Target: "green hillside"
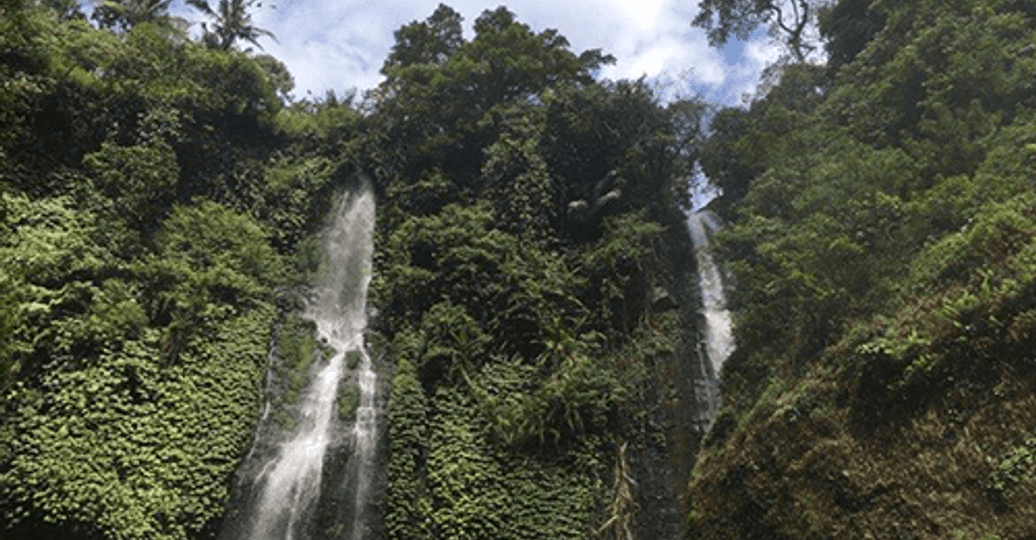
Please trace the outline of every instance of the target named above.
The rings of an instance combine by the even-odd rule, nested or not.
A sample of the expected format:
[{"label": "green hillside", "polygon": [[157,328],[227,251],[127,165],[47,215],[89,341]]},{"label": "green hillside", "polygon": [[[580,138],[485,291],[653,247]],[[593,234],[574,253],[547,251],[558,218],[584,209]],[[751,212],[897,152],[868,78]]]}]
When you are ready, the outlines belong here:
[{"label": "green hillside", "polygon": [[[1029,538],[1036,533],[1034,494],[1036,305],[1036,94],[1034,90],[1036,12],[1028,2],[949,2],[899,2],[842,2],[826,20],[830,53],[841,65],[786,67],[777,85],[748,108],[720,111],[704,151],[703,169],[728,194],[715,204],[733,225],[721,234],[721,253],[736,279],[732,303],[738,348],[722,373],[726,406],[699,457],[691,481],[693,538]],[[838,39],[839,29],[870,28],[853,42]]]}]

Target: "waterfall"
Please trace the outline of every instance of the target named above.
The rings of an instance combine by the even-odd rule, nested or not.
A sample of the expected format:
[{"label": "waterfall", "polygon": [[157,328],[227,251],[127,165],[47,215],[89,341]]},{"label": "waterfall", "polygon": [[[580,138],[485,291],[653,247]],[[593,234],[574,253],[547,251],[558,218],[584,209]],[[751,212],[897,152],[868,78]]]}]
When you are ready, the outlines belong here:
[{"label": "waterfall", "polygon": [[372,269],[371,256],[373,248],[374,202],[369,186],[365,185],[354,201],[343,200],[325,247],[330,261],[328,274],[319,290],[318,299],[307,312],[317,323],[319,335],[333,345],[337,353],[331,364],[351,351],[360,355],[360,360],[356,367],[360,399],[352,432],[353,440],[353,454],[350,460],[346,481],[355,486],[352,539],[362,540],[364,528],[364,512],[370,486],[373,451],[376,443],[376,413],[374,400],[377,379],[364,345],[363,331],[366,327],[366,297]]},{"label": "waterfall", "polygon": [[691,215],[688,224],[693,241],[699,276],[699,283],[702,299],[701,313],[705,323],[705,330],[702,367],[697,386],[699,398],[699,424],[702,431],[706,431],[718,412],[721,398],[717,384],[720,371],[724,362],[734,350],[731,316],[727,309],[723,283],[719,269],[712,257],[709,246],[709,234],[720,228],[719,222],[709,210],[701,210]]},{"label": "waterfall", "polygon": [[[360,395],[355,424],[351,432],[352,453],[344,480],[354,495],[351,538],[359,540],[364,532],[363,512],[368,495],[377,429],[377,417],[374,401],[377,378],[365,349],[363,333],[367,325],[366,296],[371,274],[371,257],[373,246],[374,198],[366,183],[357,193],[344,197],[336,210],[333,221],[323,235],[326,267],[303,315],[316,323],[318,337],[335,350],[324,366],[319,366],[306,387],[298,408],[298,422],[286,441],[277,445],[269,458],[258,456],[255,461],[263,464],[256,475],[245,481],[251,493],[243,511],[243,524],[225,530],[223,537],[256,540],[306,540],[313,535],[323,491],[329,482],[343,482],[337,478],[325,478],[325,458],[330,450],[344,445],[338,412],[339,387],[345,377],[354,374]],[[348,368],[350,354],[360,358],[353,371]]]}]

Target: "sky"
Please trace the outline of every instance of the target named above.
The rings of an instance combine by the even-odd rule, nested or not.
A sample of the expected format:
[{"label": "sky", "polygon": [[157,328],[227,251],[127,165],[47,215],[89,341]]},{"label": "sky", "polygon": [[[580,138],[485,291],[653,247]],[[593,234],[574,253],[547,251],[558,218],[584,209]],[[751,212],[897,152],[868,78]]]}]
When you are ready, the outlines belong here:
[{"label": "sky", "polygon": [[[569,40],[571,50],[577,54],[595,48],[616,58],[616,63],[601,70],[600,77],[615,80],[646,75],[649,81],[667,85],[668,95],[694,96],[700,93],[710,103],[729,106],[742,104],[742,94],[755,91],[761,70],[779,54],[762,27],[745,43],[734,39],[721,49],[709,47],[704,30],[690,26],[697,12],[698,0],[511,0],[504,5],[536,33],[553,27]],[[295,81],[294,98],[323,97],[329,89],[341,96],[354,87],[360,96],[383,80],[379,71],[394,42],[394,32],[403,25],[428,18],[442,0],[266,0],[253,13],[253,25],[272,31],[278,39],[259,38],[263,51],[285,62]],[[472,39],[474,21],[483,11],[501,6],[501,0],[452,0],[444,2],[462,15],[465,38]],[[173,1],[171,13],[199,23],[205,17],[179,0]],[[697,206],[712,197],[696,189]],[[191,35],[200,36],[200,24],[191,26]]]},{"label": "sky", "polygon": [[[485,10],[505,5],[536,33],[553,27],[567,38],[574,53],[596,48],[616,57],[617,64],[603,68],[601,77],[615,80],[642,76],[669,82],[671,91],[691,95],[701,92],[708,101],[726,105],[740,105],[742,92],[754,91],[761,70],[778,55],[762,28],[747,43],[732,41],[720,51],[709,46],[703,29],[690,27],[697,10],[697,0],[514,0],[504,3],[499,0],[455,0],[444,2],[462,15],[466,39],[472,38],[474,20]],[[352,87],[360,93],[377,85],[382,79],[379,71],[394,42],[394,31],[406,23],[426,20],[442,0],[263,0],[263,5],[253,12],[253,24],[272,31],[278,39],[259,38],[264,51],[284,62],[295,79],[295,98],[322,97],[329,88],[340,95]],[[177,0],[170,11],[195,22],[205,20],[201,14]],[[200,25],[193,25],[192,34],[200,34]]]}]

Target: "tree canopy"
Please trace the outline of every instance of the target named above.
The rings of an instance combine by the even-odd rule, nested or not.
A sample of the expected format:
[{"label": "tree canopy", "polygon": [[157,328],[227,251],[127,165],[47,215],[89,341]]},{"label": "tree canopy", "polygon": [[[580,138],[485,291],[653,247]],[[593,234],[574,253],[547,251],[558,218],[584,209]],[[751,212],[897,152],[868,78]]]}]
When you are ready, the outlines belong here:
[{"label": "tree canopy", "polygon": [[213,29],[209,32],[207,23],[202,23],[203,39],[206,43],[224,50],[230,49],[237,40],[244,40],[262,49],[258,42],[259,37],[267,37],[276,40],[274,34],[268,30],[253,25],[251,19],[252,15],[250,11],[254,8],[262,8],[262,0],[220,0],[216,8],[212,8],[207,0],[187,0],[188,4],[214,19]]},{"label": "tree canopy", "polygon": [[733,36],[746,41],[760,24],[770,24],[769,35],[784,46],[795,62],[803,63],[821,46],[816,35],[817,15],[832,2],[828,0],[701,0],[698,5],[699,12],[691,24],[706,30],[710,46],[722,46]]}]

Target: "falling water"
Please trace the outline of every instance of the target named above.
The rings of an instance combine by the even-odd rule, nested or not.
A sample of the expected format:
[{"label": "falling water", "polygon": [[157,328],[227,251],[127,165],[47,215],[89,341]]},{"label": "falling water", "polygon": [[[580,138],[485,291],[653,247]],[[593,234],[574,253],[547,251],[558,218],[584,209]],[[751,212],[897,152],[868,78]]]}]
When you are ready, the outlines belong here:
[{"label": "falling water", "polygon": [[353,430],[354,444],[353,458],[350,462],[348,476],[355,481],[356,490],[355,494],[352,540],[360,540],[364,537],[365,514],[364,510],[368,499],[367,494],[370,488],[372,469],[372,459],[376,441],[376,412],[374,406],[374,394],[376,383],[376,374],[372,371],[369,357],[361,347],[362,356],[359,366],[359,377],[360,401]]},{"label": "falling water", "polygon": [[[310,315],[317,321],[319,334],[331,342],[340,356],[354,351],[360,355],[357,372],[360,400],[353,429],[353,456],[350,460],[347,480],[354,482],[355,494],[352,539],[362,539],[364,523],[363,514],[371,479],[371,462],[376,439],[376,415],[374,400],[377,379],[364,345],[363,331],[366,327],[366,296],[371,274],[371,255],[373,247],[374,199],[366,184],[354,202],[343,201],[326,247],[331,262],[329,277],[325,279],[317,302],[310,308]],[[338,340],[344,338],[344,344]]]},{"label": "falling water", "polygon": [[312,529],[323,482],[325,456],[336,437],[336,404],[340,382],[348,372],[345,359],[350,353],[360,355],[360,363],[355,367],[361,399],[352,432],[353,452],[346,481],[355,482],[355,509],[353,517],[353,539],[360,539],[363,531],[362,513],[370,483],[370,469],[377,428],[374,401],[376,377],[365,349],[363,333],[366,326],[366,294],[371,275],[372,238],[374,222],[374,199],[366,185],[356,194],[344,198],[323,240],[328,262],[326,271],[304,315],[316,322],[318,336],[334,348],[335,353],[310,382],[300,406],[300,419],[291,439],[281,445],[275,457],[263,466],[254,483],[260,491],[255,507],[250,510],[252,525],[247,528],[247,538],[257,540],[304,540]]},{"label": "falling water", "polygon": [[689,226],[694,246],[699,275],[699,282],[702,298],[702,312],[705,322],[705,334],[704,351],[707,362],[703,362],[703,370],[699,392],[704,398],[701,403],[704,407],[702,417],[704,429],[710,424],[715,417],[720,404],[720,397],[717,385],[718,376],[724,362],[735,349],[730,312],[727,310],[723,284],[719,269],[715,263],[709,250],[709,233],[719,229],[719,224],[711,212],[703,210],[693,213],[689,219]]}]

